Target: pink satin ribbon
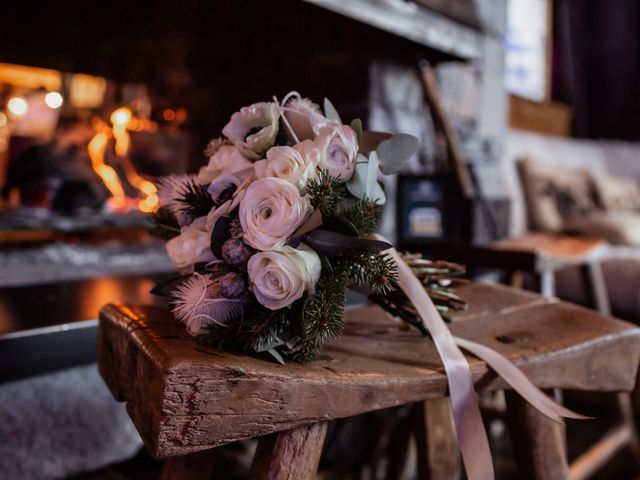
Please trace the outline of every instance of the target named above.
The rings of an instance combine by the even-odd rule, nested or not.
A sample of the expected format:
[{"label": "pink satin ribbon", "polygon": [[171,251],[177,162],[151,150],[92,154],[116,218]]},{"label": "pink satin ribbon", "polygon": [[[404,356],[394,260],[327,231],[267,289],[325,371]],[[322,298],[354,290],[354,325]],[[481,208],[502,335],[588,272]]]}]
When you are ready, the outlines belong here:
[{"label": "pink satin ribbon", "polygon": [[[398,284],[413,304],[431,335],[435,346],[441,358],[446,373],[455,428],[465,469],[469,480],[490,480],[495,478],[487,434],[485,430],[468,363],[459,346],[484,361],[526,400],[543,414],[555,421],[562,423],[562,417],[583,419],[588,418],[577,414],[556,403],[535,386],[516,366],[505,357],[489,347],[464,339],[452,335],[438,312],[419,279],[414,275],[410,267],[401,257],[394,247],[386,251],[396,262],[398,270]],[[382,236],[375,234],[375,238],[386,241]]]}]

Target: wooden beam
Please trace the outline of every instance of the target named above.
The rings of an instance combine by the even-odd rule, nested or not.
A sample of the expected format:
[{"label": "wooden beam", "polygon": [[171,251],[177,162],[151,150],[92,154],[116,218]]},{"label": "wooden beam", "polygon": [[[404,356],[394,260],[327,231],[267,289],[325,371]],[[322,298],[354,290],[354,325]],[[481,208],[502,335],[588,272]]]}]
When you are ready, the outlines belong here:
[{"label": "wooden beam", "polygon": [[568,468],[564,442],[564,426],[545,417],[523,399],[515,391],[504,391],[507,403],[507,417],[513,450],[516,461],[519,480],[567,480]]},{"label": "wooden beam", "polygon": [[569,469],[568,476],[568,480],[585,480],[591,476],[609,461],[617,452],[628,444],[632,437],[630,427],[624,424],[620,424],[609,432],[576,459],[571,465]]},{"label": "wooden beam", "polygon": [[458,480],[461,475],[461,467],[458,444],[453,423],[449,398],[440,398],[414,404],[412,415],[413,424],[417,447],[418,471],[418,478],[432,480]]},{"label": "wooden beam", "polygon": [[475,197],[475,188],[471,177],[463,156],[461,147],[456,133],[450,124],[440,98],[439,89],[435,72],[428,62],[424,61],[420,63],[420,70],[425,97],[430,107],[435,126],[443,135],[446,141],[446,147],[448,156],[452,169],[455,174],[463,195],[470,200]]},{"label": "wooden beam", "polygon": [[251,480],[312,480],[316,478],[316,474],[319,463],[327,428],[327,422],[319,422],[306,425],[282,432],[260,438],[250,475]]}]

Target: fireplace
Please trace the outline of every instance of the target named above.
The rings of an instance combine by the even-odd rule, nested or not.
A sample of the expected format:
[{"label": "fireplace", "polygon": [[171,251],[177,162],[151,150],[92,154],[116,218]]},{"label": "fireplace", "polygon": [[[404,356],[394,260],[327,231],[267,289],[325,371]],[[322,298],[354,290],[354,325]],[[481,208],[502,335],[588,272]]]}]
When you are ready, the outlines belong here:
[{"label": "fireplace", "polygon": [[[3,114],[0,123],[0,181],[3,193],[0,215],[0,257],[27,249],[84,248],[86,252],[101,248],[105,241],[139,246],[141,241],[156,253],[161,248],[150,239],[144,213],[154,209],[154,179],[163,173],[193,172],[206,161],[201,152],[213,133],[220,130],[235,107],[295,89],[319,102],[327,95],[347,118],[360,118],[373,129],[407,131],[421,136],[420,155],[411,162],[409,173],[430,173],[440,162],[443,150],[433,129],[429,108],[425,103],[417,67],[420,60],[430,60],[443,86],[443,101],[462,140],[465,159],[473,165],[488,197],[501,197],[500,140],[505,128],[506,96],[501,88],[501,38],[505,2],[459,0],[446,5],[435,1],[361,0],[350,2],[323,0],[268,2],[188,2],[183,5],[153,1],[132,3],[116,2],[97,17],[69,7],[44,5],[36,19],[19,1],[6,6],[8,16],[16,21],[0,34],[6,57],[24,78],[39,78],[41,83],[17,86],[0,78]],[[47,119],[35,135],[15,127],[21,120],[9,110],[9,101],[19,117],[26,100],[27,110],[44,112]],[[385,234],[394,237],[395,219],[390,215],[384,222]],[[389,199],[394,202],[394,183],[388,182]],[[39,169],[24,168],[25,164],[41,164]],[[19,31],[31,31],[28,42]],[[46,68],[19,67],[15,64],[28,64]],[[7,134],[7,123],[12,122],[12,135]]]},{"label": "fireplace", "polygon": [[156,178],[172,173],[184,173],[188,167],[190,136],[182,127],[188,115],[184,108],[172,106],[154,110],[146,85],[123,83],[91,75],[2,63],[0,67],[0,240],[0,267],[4,274],[0,284],[5,286],[126,272],[135,266],[135,272],[171,269],[160,244],[149,236],[150,225],[147,215],[154,212],[158,205]]}]

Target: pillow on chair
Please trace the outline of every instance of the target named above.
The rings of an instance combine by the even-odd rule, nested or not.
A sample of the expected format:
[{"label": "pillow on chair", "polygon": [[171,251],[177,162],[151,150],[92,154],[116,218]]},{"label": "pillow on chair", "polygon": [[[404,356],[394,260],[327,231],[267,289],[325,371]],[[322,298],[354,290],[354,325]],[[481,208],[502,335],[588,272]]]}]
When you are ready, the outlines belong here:
[{"label": "pillow on chair", "polygon": [[586,172],[568,170],[548,165],[528,158],[517,161],[517,165],[522,183],[529,220],[529,227],[533,230],[552,232],[562,232],[565,228],[565,222],[577,216],[582,216],[598,209],[593,196],[590,176]]},{"label": "pillow on chair", "polygon": [[608,211],[640,211],[640,185],[634,180],[620,178],[604,175],[593,175],[592,178],[595,191],[599,206]]},{"label": "pillow on chair", "polygon": [[575,233],[586,236],[603,238],[613,244],[632,246],[640,246],[640,215],[636,212],[614,211],[602,211],[598,212],[594,212],[585,216],[575,217],[566,223],[566,231],[570,233]]}]

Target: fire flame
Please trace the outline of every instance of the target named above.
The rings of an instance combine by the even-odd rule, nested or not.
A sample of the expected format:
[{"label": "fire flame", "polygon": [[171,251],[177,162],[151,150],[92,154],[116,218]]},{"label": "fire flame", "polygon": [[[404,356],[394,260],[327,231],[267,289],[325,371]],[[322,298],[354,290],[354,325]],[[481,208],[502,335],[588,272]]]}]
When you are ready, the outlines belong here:
[{"label": "fire flame", "polygon": [[110,200],[110,206],[115,209],[123,209],[126,204],[126,195],[123,188],[116,171],[111,166],[104,164],[104,156],[108,143],[110,137],[108,127],[98,132],[91,140],[88,145],[88,153],[90,157],[93,169],[102,180],[107,189],[109,190],[112,196]]},{"label": "fire flame", "polygon": [[110,118],[112,125],[111,129],[106,125],[102,126],[88,144],[88,152],[91,159],[93,169],[102,180],[112,195],[108,204],[113,210],[125,210],[129,203],[121,182],[116,171],[111,167],[105,164],[104,159],[109,140],[113,138],[115,142],[115,153],[122,160],[127,181],[141,193],[142,198],[137,201],[137,208],[141,211],[147,213],[155,212],[159,203],[156,186],[151,182],[141,177],[136,171],[127,155],[131,144],[131,139],[128,131],[134,118],[130,109],[126,107],[115,109]]}]

